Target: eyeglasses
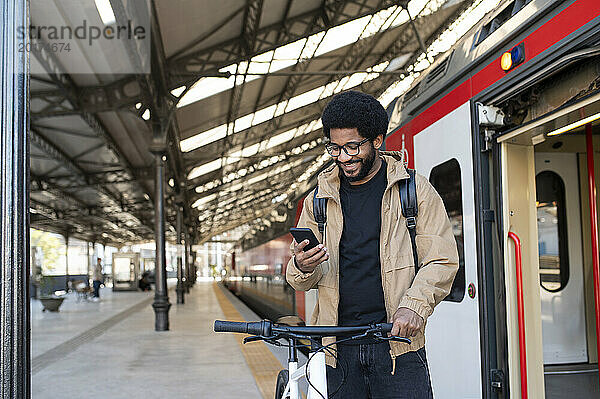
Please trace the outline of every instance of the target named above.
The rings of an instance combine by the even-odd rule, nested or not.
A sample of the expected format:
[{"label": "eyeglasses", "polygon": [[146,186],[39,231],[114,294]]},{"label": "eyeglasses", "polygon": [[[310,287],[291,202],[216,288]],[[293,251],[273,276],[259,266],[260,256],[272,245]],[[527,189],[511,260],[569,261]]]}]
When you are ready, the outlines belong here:
[{"label": "eyeglasses", "polygon": [[371,140],[369,139],[365,139],[359,142],[349,142],[342,146],[336,145],[338,144],[329,143],[325,145],[326,149],[331,156],[336,157],[341,154],[341,149],[343,149],[345,153],[349,156],[355,156],[359,154],[361,145]]}]

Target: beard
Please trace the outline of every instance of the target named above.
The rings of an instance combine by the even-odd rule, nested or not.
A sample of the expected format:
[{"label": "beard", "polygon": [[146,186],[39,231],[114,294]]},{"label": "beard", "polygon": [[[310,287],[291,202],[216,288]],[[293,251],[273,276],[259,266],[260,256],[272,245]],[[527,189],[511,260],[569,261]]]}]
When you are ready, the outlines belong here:
[{"label": "beard", "polygon": [[356,176],[346,176],[346,175],[341,167],[342,162],[336,161],[342,178],[349,182],[354,182],[362,180],[366,177],[373,167],[375,160],[376,152],[372,143],[370,143],[371,148],[369,154],[366,158],[362,159],[353,160],[349,162],[342,163],[347,165],[355,163],[361,163],[360,168]]}]

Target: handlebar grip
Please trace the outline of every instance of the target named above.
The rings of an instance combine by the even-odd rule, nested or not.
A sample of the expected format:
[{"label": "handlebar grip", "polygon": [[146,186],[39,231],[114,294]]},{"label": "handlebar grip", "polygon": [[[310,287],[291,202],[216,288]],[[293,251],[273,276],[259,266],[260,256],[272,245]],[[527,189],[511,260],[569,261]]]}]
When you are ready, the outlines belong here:
[{"label": "handlebar grip", "polygon": [[250,323],[244,322],[240,322],[226,321],[216,320],[214,323],[214,332],[225,332],[244,333],[248,333],[248,324]]},{"label": "handlebar grip", "polygon": [[382,333],[386,334],[387,333],[391,332],[393,325],[392,323],[381,323]]},{"label": "handlebar grip", "polygon": [[243,333],[261,336],[270,336],[272,323],[268,320],[264,320],[259,322],[240,322],[226,321],[216,320],[214,323],[214,332],[224,332]]}]

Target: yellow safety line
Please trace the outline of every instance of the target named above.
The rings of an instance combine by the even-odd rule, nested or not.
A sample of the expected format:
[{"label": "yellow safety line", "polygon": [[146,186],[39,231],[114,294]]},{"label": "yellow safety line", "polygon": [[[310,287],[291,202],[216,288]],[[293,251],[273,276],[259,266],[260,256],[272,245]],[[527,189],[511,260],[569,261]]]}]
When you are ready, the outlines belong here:
[{"label": "yellow safety line", "polygon": [[[257,342],[246,345],[242,344],[244,336],[240,334],[234,334],[248,365],[255,379],[257,385],[264,399],[270,399],[275,397],[275,391],[278,372],[282,369],[282,365],[264,343]],[[245,320],[221,290],[216,283],[213,283],[213,289],[222,310],[227,320],[238,321],[245,321]]]}]

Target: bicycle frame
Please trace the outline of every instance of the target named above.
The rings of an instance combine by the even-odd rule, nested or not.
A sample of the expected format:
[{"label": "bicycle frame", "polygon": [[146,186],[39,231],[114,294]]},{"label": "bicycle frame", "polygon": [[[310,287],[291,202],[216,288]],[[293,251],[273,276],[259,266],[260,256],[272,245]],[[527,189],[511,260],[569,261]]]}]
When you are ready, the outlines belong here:
[{"label": "bicycle frame", "polygon": [[288,364],[289,380],[283,395],[284,399],[288,394],[290,399],[300,399],[299,382],[303,377],[307,376],[310,381],[307,399],[318,399],[327,398],[327,380],[326,373],[325,354],[321,351],[315,351],[309,353],[309,358],[306,364],[298,368],[298,362],[290,361]]}]

